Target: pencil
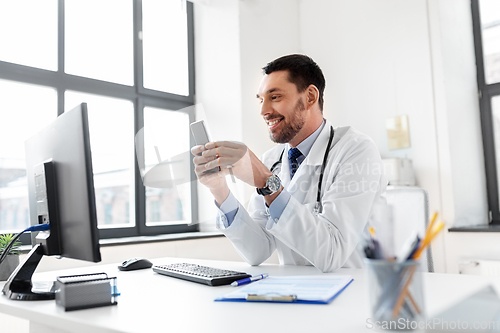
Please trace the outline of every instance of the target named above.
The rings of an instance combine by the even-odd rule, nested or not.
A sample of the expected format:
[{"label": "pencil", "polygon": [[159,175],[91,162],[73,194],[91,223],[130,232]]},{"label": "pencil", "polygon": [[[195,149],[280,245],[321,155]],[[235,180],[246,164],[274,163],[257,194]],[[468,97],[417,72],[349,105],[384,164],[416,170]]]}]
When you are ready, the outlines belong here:
[{"label": "pencil", "polygon": [[[425,248],[429,246],[432,241],[443,228],[445,224],[441,222],[434,228],[432,228],[433,225],[437,216],[437,213],[435,213],[433,219],[429,225],[427,229],[426,236],[420,247],[417,251],[413,256],[412,259],[418,259]],[[402,306],[404,300],[408,292],[408,289],[417,266],[412,266],[411,269],[409,278],[398,297],[393,310],[392,314],[394,319],[398,315]]]},{"label": "pencil", "polygon": [[417,250],[412,259],[418,259],[425,248],[429,246],[432,241],[436,236],[443,228],[445,223],[441,222],[440,222],[434,230],[430,232],[430,234],[426,236],[421,247]]},{"label": "pencil", "polygon": [[416,269],[416,266],[411,266],[410,269],[408,280],[406,282],[398,298],[394,307],[392,315],[394,319],[397,315],[398,315],[403,304],[403,302],[408,292],[409,284],[410,286],[413,276],[413,275]]}]

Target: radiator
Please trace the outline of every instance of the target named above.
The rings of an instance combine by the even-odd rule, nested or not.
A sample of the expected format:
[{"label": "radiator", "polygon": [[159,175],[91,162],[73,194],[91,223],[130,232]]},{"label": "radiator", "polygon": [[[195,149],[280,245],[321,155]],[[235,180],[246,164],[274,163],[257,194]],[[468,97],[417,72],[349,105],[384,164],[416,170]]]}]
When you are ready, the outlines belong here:
[{"label": "radiator", "polygon": [[466,261],[459,262],[459,274],[467,274],[489,276],[500,277],[500,260],[470,260]]}]

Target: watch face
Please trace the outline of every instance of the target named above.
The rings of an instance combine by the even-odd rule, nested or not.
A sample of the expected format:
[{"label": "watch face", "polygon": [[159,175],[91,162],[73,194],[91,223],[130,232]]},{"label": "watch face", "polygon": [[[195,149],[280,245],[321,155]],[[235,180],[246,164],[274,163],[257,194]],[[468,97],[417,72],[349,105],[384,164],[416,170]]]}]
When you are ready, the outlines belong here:
[{"label": "watch face", "polygon": [[266,180],[266,185],[272,192],[276,192],[280,189],[281,185],[281,183],[280,179],[276,176],[275,175],[270,177]]}]

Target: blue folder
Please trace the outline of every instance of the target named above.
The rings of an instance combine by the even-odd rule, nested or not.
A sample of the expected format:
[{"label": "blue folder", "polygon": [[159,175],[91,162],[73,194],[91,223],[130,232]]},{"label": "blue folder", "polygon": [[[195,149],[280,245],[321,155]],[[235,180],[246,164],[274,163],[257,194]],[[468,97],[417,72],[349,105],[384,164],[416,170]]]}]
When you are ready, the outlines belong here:
[{"label": "blue folder", "polygon": [[284,303],[311,304],[330,304],[353,280],[350,276],[342,275],[334,275],[324,274],[324,275],[271,277],[240,287],[236,290],[219,298],[214,301],[245,302],[261,302]]}]

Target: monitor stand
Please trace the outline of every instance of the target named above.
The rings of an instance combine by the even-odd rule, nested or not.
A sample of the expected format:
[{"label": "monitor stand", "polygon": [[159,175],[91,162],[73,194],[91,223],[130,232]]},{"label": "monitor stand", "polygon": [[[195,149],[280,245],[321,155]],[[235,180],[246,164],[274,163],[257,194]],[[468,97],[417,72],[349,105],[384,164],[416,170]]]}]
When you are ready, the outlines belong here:
[{"label": "monitor stand", "polygon": [[43,248],[41,244],[36,244],[29,253],[23,262],[13,272],[4,286],[2,293],[7,297],[14,300],[48,300],[55,299],[55,294],[52,290],[44,292],[39,291],[35,292],[33,290],[32,276],[44,254]]}]

